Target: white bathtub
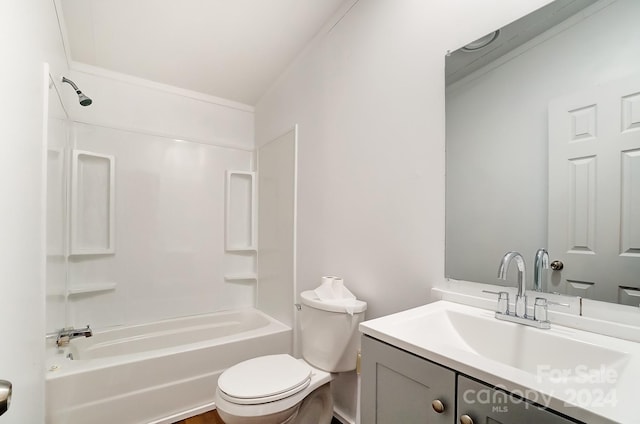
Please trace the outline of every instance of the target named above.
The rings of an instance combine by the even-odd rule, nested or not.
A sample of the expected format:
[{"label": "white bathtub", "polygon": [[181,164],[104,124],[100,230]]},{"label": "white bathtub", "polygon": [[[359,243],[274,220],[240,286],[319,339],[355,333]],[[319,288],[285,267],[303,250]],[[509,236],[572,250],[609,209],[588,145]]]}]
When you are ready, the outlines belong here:
[{"label": "white bathtub", "polygon": [[[218,377],[222,371],[239,361],[262,355],[291,352],[291,328],[254,309],[247,309],[181,318],[147,324],[125,327],[94,333],[94,337],[74,339],[66,349],[56,349],[54,339],[48,340],[48,369],[46,377],[46,424],[161,424],[170,423],[214,408],[213,400]],[[74,360],[66,358],[70,352]]]}]

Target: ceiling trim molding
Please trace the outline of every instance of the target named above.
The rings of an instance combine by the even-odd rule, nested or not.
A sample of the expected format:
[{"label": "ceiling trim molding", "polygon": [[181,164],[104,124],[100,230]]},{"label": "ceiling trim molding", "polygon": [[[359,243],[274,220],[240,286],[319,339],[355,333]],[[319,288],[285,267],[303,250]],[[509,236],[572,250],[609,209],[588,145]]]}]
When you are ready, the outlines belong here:
[{"label": "ceiling trim molding", "polygon": [[58,25],[59,30],[65,56],[67,67],[70,67],[72,61],[71,57],[70,46],[62,7],[61,0],[52,0],[57,19]]},{"label": "ceiling trim molding", "polygon": [[130,84],[144,87],[186,97],[205,102],[210,103],[251,113],[254,113],[255,109],[253,106],[238,102],[186,89],[141,78],[121,73],[75,61],[71,61],[70,66],[71,70]]}]

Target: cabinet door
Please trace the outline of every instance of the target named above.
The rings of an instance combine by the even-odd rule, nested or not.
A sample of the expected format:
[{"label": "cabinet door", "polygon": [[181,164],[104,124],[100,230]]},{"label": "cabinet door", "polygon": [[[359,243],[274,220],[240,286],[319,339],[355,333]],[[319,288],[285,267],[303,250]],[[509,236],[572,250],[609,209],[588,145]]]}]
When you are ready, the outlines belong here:
[{"label": "cabinet door", "polygon": [[[410,424],[414,423],[427,424],[453,424],[455,419],[455,372],[421,358],[368,337],[364,335],[362,343],[362,388],[361,392],[362,424]],[[440,401],[445,409],[438,414],[432,405],[432,401]]]},{"label": "cabinet door", "polygon": [[[571,424],[580,423],[580,421],[575,421],[564,417],[551,410],[539,407],[529,402],[516,397],[511,394],[459,375],[457,396],[458,408],[458,415],[461,423],[520,424]],[[465,414],[471,421],[463,417]]]}]

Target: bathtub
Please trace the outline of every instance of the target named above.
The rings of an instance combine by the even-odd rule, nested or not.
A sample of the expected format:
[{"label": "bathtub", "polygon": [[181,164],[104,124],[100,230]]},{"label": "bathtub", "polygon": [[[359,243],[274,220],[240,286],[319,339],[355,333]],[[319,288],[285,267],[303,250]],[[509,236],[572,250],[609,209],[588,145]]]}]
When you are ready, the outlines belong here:
[{"label": "bathtub", "polygon": [[255,309],[247,309],[187,317],[97,332],[90,338],[73,339],[63,350],[56,347],[54,338],[47,339],[46,408],[46,424],[168,424],[215,408],[213,401],[218,378],[222,371],[239,361],[262,355],[291,352],[292,329]]}]

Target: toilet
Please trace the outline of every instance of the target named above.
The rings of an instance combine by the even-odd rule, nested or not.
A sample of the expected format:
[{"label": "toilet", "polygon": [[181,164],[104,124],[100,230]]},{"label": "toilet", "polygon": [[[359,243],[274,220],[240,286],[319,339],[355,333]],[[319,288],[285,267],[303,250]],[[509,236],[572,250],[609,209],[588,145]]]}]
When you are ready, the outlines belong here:
[{"label": "toilet", "polygon": [[363,301],[348,299],[323,300],[317,297],[314,291],[301,292],[300,330],[303,359],[297,359],[287,354],[267,355],[241,362],[229,368],[220,375],[215,395],[215,402],[219,415],[226,424],[330,424],[333,413],[333,405],[330,383],[333,378],[332,373],[355,370],[360,342],[358,325],[363,319],[367,304]]}]

